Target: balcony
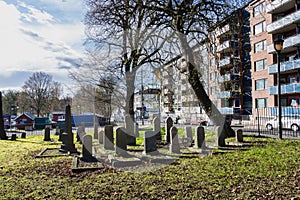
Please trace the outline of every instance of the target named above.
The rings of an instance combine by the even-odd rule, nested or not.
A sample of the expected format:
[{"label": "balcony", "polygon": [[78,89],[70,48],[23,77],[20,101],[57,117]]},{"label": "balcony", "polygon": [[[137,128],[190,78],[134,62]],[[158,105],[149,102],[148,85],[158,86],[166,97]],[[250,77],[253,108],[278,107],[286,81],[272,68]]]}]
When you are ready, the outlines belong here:
[{"label": "balcony", "polygon": [[229,41],[229,40],[224,42],[218,46],[217,47],[216,51],[217,53],[222,52],[227,52],[232,48],[237,48],[238,46],[238,42],[233,41]]},{"label": "balcony", "polygon": [[218,78],[218,83],[222,83],[227,82],[231,80],[231,74],[226,74]]},{"label": "balcony", "polygon": [[230,25],[229,24],[225,25],[226,26],[216,28],[215,32],[215,36],[218,37],[228,32],[229,30],[230,32]]},{"label": "balcony", "polygon": [[266,12],[269,13],[278,13],[283,12],[290,9],[295,6],[295,1],[293,0],[276,0],[272,2],[266,6]]},{"label": "balcony", "polygon": [[231,96],[231,92],[229,91],[225,91],[218,93],[217,98],[220,99],[230,98]]},{"label": "balcony", "polygon": [[[295,83],[291,84],[281,85],[281,94],[287,94],[300,93],[300,83]],[[278,94],[278,90],[277,88],[279,87],[275,86],[273,86],[269,88],[269,94],[272,95],[276,95]]]},{"label": "balcony", "polygon": [[[300,45],[300,34],[299,34],[297,35],[296,35],[289,37],[284,40],[283,48],[282,52],[284,53],[284,52],[292,50],[296,50],[297,49],[296,46],[299,45]],[[268,53],[276,53],[275,49],[274,48],[273,44],[267,47]],[[299,14],[300,16],[300,13]]]},{"label": "balcony", "polygon": [[231,61],[230,57],[227,57],[219,61],[219,65],[217,66],[222,67],[229,65],[230,63],[231,65]]},{"label": "balcony", "polygon": [[[280,65],[280,70],[281,72],[285,72],[293,70],[300,69],[300,59],[296,60],[286,62],[282,62]],[[277,66],[279,65],[275,64],[274,64],[269,66],[269,74],[276,74],[277,72]]]},{"label": "balcony", "polygon": [[288,31],[287,27],[290,26],[292,29],[296,27],[296,24],[300,22],[300,10],[284,17],[283,18],[272,23],[267,26],[267,32],[271,34],[275,34],[280,32],[283,28],[285,30],[283,31]]},{"label": "balcony", "polygon": [[240,114],[240,108],[227,107],[223,107],[219,109],[220,113],[224,115],[227,115]]}]

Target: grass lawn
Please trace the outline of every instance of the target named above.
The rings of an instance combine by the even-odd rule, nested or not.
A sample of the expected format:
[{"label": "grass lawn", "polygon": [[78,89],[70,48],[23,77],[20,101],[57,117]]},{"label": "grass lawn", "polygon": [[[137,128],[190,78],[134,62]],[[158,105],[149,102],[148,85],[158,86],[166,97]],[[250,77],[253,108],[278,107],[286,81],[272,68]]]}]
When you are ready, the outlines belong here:
[{"label": "grass lawn", "polygon": [[[218,151],[214,154],[205,156],[192,153],[188,156],[183,156],[174,163],[158,169],[146,172],[128,172],[114,169],[107,167],[101,170],[92,172],[72,173],[71,168],[72,156],[45,158],[34,158],[36,154],[46,147],[59,147],[60,143],[43,142],[43,136],[29,136],[25,139],[19,138],[15,141],[0,141],[0,199],[290,199],[295,197],[300,198],[300,141],[281,140],[253,137],[244,137],[246,144],[253,143],[252,147],[246,150],[224,151]],[[57,140],[57,135],[50,138]]]}]

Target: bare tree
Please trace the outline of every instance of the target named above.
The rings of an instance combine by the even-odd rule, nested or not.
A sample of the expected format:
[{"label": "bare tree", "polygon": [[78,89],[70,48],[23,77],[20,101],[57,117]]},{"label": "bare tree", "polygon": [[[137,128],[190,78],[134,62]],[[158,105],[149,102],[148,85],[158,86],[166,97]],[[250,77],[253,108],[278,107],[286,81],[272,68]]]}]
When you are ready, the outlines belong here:
[{"label": "bare tree", "polygon": [[134,113],[133,105],[134,101],[134,85],[136,70],[140,67],[151,62],[160,62],[160,56],[157,56],[169,36],[164,30],[155,28],[163,25],[157,12],[145,9],[145,5],[149,4],[153,1],[148,0],[144,1],[140,0],[124,0],[120,1],[112,0],[107,1],[89,0],[87,2],[89,9],[86,16],[87,35],[89,39],[86,44],[89,47],[93,47],[93,52],[98,51],[103,55],[111,56],[118,55],[115,62],[120,74],[126,81],[126,103],[125,110],[133,119]]},{"label": "bare tree", "polygon": [[28,80],[24,82],[23,90],[25,94],[26,92],[27,97],[30,99],[32,108],[36,111],[38,117],[40,116],[41,112],[47,112],[51,111],[49,109],[53,100],[54,99],[58,98],[60,93],[61,88],[60,84],[52,80],[52,76],[43,72],[36,72],[31,76],[30,76]]}]

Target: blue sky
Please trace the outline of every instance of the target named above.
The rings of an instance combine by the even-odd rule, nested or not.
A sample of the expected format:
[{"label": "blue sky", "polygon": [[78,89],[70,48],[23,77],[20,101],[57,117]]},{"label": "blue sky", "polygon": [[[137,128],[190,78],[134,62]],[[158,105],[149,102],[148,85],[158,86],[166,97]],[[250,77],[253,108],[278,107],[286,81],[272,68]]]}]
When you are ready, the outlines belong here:
[{"label": "blue sky", "polygon": [[85,12],[84,2],[79,0],[0,0],[0,90],[15,89],[20,89],[31,74],[38,71],[42,71],[53,76],[53,80],[61,82],[66,87],[71,85],[72,83],[68,76],[68,70],[73,68],[79,66],[83,58],[84,50],[83,44],[85,37],[83,19]]}]

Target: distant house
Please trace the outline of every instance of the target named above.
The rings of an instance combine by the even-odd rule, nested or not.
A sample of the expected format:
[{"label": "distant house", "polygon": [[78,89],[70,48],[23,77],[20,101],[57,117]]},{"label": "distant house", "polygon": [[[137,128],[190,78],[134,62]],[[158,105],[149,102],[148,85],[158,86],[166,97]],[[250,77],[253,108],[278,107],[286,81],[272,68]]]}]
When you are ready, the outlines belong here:
[{"label": "distant house", "polygon": [[26,129],[32,130],[33,129],[33,125],[35,117],[33,114],[26,112],[27,113],[23,113],[15,118],[14,120],[15,122],[15,126],[17,129],[21,129],[24,130],[26,126]]}]

